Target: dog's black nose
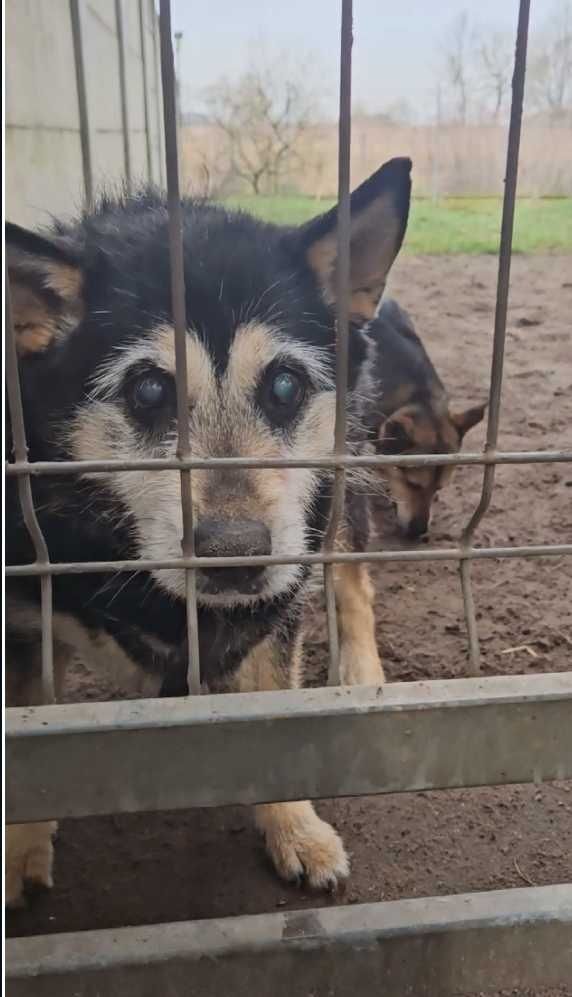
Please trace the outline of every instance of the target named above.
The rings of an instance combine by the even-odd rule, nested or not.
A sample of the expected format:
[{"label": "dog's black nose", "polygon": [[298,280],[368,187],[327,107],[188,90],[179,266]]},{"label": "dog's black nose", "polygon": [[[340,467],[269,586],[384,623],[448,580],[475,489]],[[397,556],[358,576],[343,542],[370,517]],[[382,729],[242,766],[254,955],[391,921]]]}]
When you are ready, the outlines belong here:
[{"label": "dog's black nose", "polygon": [[[195,530],[195,550],[198,557],[238,556],[243,557],[270,555],[272,546],[270,531],[262,522],[255,520],[220,520],[211,518],[201,520]],[[244,565],[239,567],[211,568],[200,569],[206,581],[205,591],[212,593],[218,593],[230,589],[245,593],[255,593],[260,590],[262,576],[265,570],[264,566],[252,565]]]},{"label": "dog's black nose", "polygon": [[427,535],[429,522],[427,516],[416,516],[409,523],[406,530],[406,535],[408,539],[413,540],[419,539]]}]

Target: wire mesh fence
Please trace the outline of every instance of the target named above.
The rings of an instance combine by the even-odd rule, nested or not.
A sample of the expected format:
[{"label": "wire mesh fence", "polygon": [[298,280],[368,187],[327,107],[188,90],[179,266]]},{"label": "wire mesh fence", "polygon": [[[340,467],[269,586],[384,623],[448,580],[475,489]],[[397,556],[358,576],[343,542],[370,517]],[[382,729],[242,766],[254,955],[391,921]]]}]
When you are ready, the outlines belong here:
[{"label": "wire mesh fence", "polygon": [[[519,9],[500,245],[486,440],[483,453],[357,456],[346,453],[347,393],[349,334],[351,87],[352,7],[350,0],[342,2],[340,65],[338,267],[335,431],[332,457],[319,460],[268,459],[252,457],[192,458],[189,433],[186,346],[185,290],[177,133],[176,90],[172,45],[170,3],[162,0],[159,23],[161,68],[165,132],[165,147],[174,333],[175,337],[177,409],[179,440],[176,459],[28,462],[14,334],[10,317],[8,279],[6,324],[8,399],[14,434],[14,459],[7,467],[7,475],[17,476],[24,515],[36,552],[35,564],[7,566],[7,577],[32,575],[42,578],[42,655],[46,702],[53,698],[51,602],[51,575],[68,573],[144,571],[178,568],[185,570],[189,660],[188,683],[191,693],[200,692],[200,668],[196,582],[196,569],[297,563],[323,565],[330,650],[329,683],[339,683],[336,607],[331,566],[337,562],[362,561],[366,562],[448,560],[458,561],[469,646],[470,674],[478,673],[480,652],[471,577],[471,562],[483,558],[553,556],[572,553],[572,544],[544,544],[515,547],[476,547],[474,536],[491,503],[496,465],[572,461],[572,453],[564,451],[502,453],[497,451],[516,194],[530,5],[528,0],[522,0]],[[181,558],[165,560],[123,560],[102,562],[52,563],[33,507],[31,476],[144,470],[176,470],[180,471],[183,530]],[[322,551],[316,554],[202,558],[195,557],[192,503],[192,470],[226,468],[333,468],[334,480],[332,507]],[[482,489],[477,508],[462,531],[458,547],[441,549],[341,552],[335,550],[335,540],[343,517],[346,469],[355,467],[472,465],[484,465]],[[83,153],[86,205],[93,200],[88,144]]]}]

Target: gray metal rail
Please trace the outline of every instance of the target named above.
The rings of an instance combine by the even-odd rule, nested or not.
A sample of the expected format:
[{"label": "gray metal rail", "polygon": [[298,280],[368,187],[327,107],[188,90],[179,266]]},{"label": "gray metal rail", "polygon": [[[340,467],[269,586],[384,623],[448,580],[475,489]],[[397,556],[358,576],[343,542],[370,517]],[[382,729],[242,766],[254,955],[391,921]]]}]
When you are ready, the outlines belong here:
[{"label": "gray metal rail", "polygon": [[354,992],[396,997],[440,997],[502,989],[560,987],[572,980],[572,885],[557,885],[469,894],[204,921],[175,923],[11,940],[7,941],[7,994],[11,997],[154,997],[160,995],[214,997],[233,994],[261,997],[345,997]]},{"label": "gray metal rail", "polygon": [[376,688],[359,687],[211,696],[187,699],[132,701],[16,709],[8,710],[6,731],[8,820],[22,822],[120,812],[151,811],[275,801],[556,780],[572,778],[572,673],[406,683]]}]

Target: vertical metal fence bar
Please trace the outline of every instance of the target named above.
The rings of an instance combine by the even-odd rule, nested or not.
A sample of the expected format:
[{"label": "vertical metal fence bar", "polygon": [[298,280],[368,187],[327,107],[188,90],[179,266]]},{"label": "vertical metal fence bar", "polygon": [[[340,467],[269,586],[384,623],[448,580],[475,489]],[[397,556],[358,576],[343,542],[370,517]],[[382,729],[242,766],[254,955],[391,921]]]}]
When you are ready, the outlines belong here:
[{"label": "vertical metal fence bar", "polygon": [[[171,29],[170,0],[161,0],[159,30],[160,34],[161,66],[165,130],[165,160],[166,164],[172,300],[175,338],[178,444],[177,456],[181,459],[188,459],[191,453],[188,408],[188,390],[186,340],[186,316],[182,213],[179,185],[175,79]],[[200,694],[200,671],[198,621],[196,594],[196,569],[185,569],[188,652],[188,686],[191,693]],[[190,470],[181,470],[181,495],[183,526],[182,549],[184,557],[194,557],[194,544],[191,475]]]},{"label": "vertical metal fence bar", "polygon": [[[351,99],[353,5],[352,0],[342,0],[340,56],[339,146],[338,155],[338,208],[336,294],[337,300],[336,353],[336,405],[334,439],[334,453],[339,456],[345,452],[347,421],[346,407],[347,395],[349,332],[350,250],[351,209],[350,204]],[[330,659],[328,680],[330,685],[340,684],[339,646],[334,579],[335,568],[331,564],[324,567],[324,579]],[[325,550],[333,549],[344,512],[345,500],[345,468],[338,466],[335,470],[331,512],[324,543]]]},{"label": "vertical metal fence bar", "polygon": [[153,183],[153,173],[152,150],[150,128],[149,96],[148,91],[148,75],[146,51],[146,33],[144,7],[144,0],[139,0],[138,6],[139,10],[140,44],[143,87],[143,95],[145,138],[146,150],[147,172],[148,182]]},{"label": "vertical metal fence bar", "polygon": [[93,206],[93,192],[94,192],[88,105],[85,74],[85,68],[79,0],[70,0],[70,13],[76,77],[80,136],[85,207],[89,211]]},{"label": "vertical metal fence bar", "polygon": [[129,122],[126,69],[125,46],[122,0],[115,0],[116,24],[118,48],[120,94],[124,163],[125,179],[127,190],[131,192],[132,182]]},{"label": "vertical metal fence bar", "polygon": [[[28,453],[15,337],[12,319],[8,270],[5,268],[5,362],[6,388],[11,424],[14,455],[17,461],[27,461]],[[53,703],[55,698],[53,666],[52,577],[44,574],[41,578],[41,635],[42,696],[44,704]],[[18,481],[18,490],[23,519],[33,544],[37,562],[44,565],[49,563],[49,552],[34,507],[30,475],[23,475]]]},{"label": "vertical metal fence bar", "polygon": [[163,145],[162,140],[161,95],[162,90],[161,81],[159,48],[159,44],[157,26],[157,16],[154,0],[148,0],[152,27],[153,51],[153,72],[155,84],[155,92],[156,96],[155,103],[156,122],[157,132],[157,154],[158,176],[158,183],[164,185],[165,181],[164,166],[164,158],[162,152]]},{"label": "vertical metal fence bar", "polygon": [[[525,78],[530,8],[530,0],[520,0],[512,88],[512,96],[508,140],[499,254],[497,290],[485,452],[494,452],[497,448],[501,400],[512,248]],[[465,555],[460,561],[460,574],[469,646],[469,674],[478,674],[480,667],[480,651],[471,581],[471,559]],[[467,554],[472,544],[475,531],[488,510],[493,492],[496,465],[492,463],[485,466],[483,477],[482,491],[478,505],[461,537],[461,553]]]}]

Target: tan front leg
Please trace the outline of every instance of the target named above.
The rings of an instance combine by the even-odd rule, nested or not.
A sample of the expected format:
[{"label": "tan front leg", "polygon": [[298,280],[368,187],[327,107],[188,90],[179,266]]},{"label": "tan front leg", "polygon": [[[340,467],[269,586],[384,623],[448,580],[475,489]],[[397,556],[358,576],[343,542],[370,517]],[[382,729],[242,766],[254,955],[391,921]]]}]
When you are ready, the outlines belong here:
[{"label": "tan front leg", "polygon": [[299,802],[264,805],[255,807],[255,818],[257,826],[264,835],[267,850],[280,877],[288,881],[300,882],[305,877],[310,886],[317,889],[333,889],[349,875],[349,861],[342,842],[337,832],[317,815],[311,802]]},{"label": "tan front leg", "polygon": [[340,636],[340,677],[342,685],[381,685],[384,681],[384,674],[375,639],[374,590],[369,574],[368,566],[364,563],[336,563],[334,570],[334,577]]},{"label": "tan front leg", "polygon": [[[17,908],[25,905],[25,894],[26,890],[50,889],[53,885],[53,846],[52,841],[57,829],[57,822],[50,821],[31,824],[19,824],[7,825],[5,829],[5,905],[9,908]],[[7,661],[6,680],[6,702],[8,706],[36,705],[42,702],[41,680],[39,665],[34,669],[22,668],[20,672],[11,663]]]},{"label": "tan front leg", "polygon": [[[50,889],[53,885],[53,862],[54,858],[53,839],[57,830],[57,823],[52,821],[34,823],[7,825],[5,829],[5,905],[9,908],[18,908],[24,906],[26,892]],[[34,662],[7,660],[6,675],[6,706],[41,705],[42,698],[40,655],[39,649]],[[57,696],[61,690],[68,656],[56,643],[54,659],[54,673]]]},{"label": "tan front leg", "polygon": [[51,821],[31,824],[10,825],[6,826],[5,893],[5,903],[8,908],[17,908],[25,905],[25,890],[50,889],[53,885],[53,846],[52,841],[57,829],[56,822]]},{"label": "tan front leg", "polygon": [[[317,815],[311,802],[299,802],[268,804],[255,807],[255,822],[264,836],[267,850],[278,873],[284,880],[299,881],[304,877],[311,886],[320,889],[334,889],[349,873],[349,861],[342,842],[337,832]],[[298,686],[301,672],[302,639],[300,634],[291,648],[283,648],[275,638],[269,638],[261,642],[243,661],[234,684],[236,691],[276,690]]]}]

